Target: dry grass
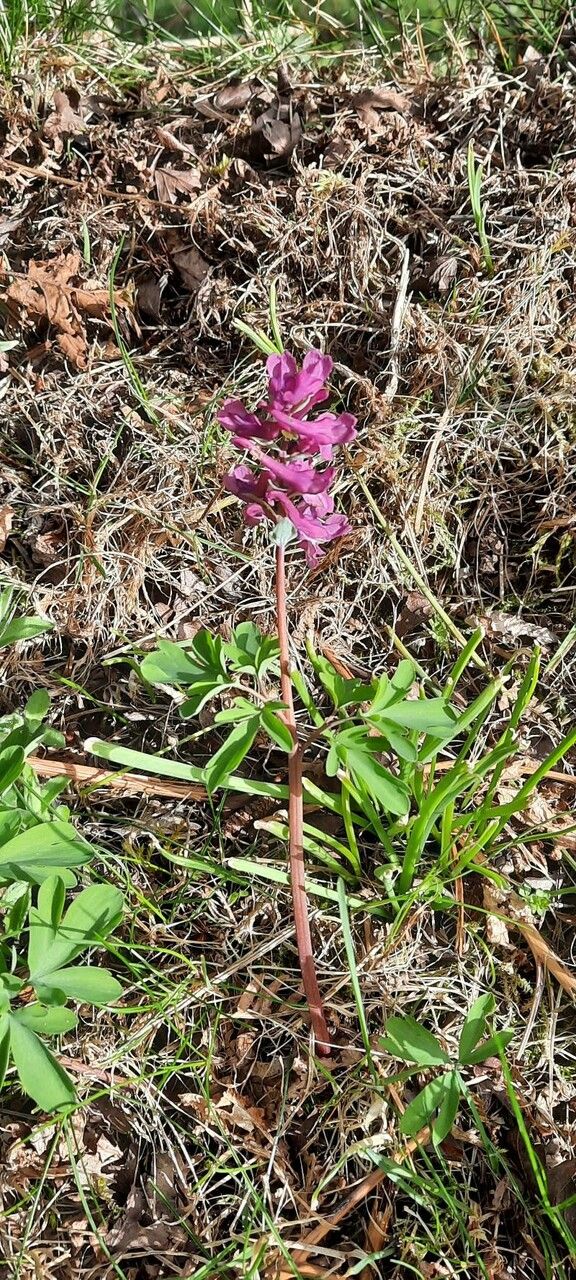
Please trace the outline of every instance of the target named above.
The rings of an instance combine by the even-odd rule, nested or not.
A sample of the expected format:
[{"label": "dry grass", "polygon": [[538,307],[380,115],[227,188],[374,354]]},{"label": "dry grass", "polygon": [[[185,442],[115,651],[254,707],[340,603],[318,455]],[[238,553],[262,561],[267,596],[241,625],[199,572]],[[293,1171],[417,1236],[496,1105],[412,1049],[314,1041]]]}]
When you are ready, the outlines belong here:
[{"label": "dry grass", "polygon": [[[550,664],[523,745],[538,757],[568,722],[575,681],[572,650],[553,660],[575,617],[574,233],[574,127],[576,91],[572,75],[533,61],[508,74],[485,62],[444,83],[415,65],[379,99],[363,92],[381,76],[368,59],[291,68],[280,95],[306,126],[295,154],[267,162],[253,121],[277,92],[274,72],[265,70],[251,108],[220,110],[203,75],[151,51],[146,81],[120,79],[117,57],[102,45],[99,74],[71,58],[63,69],[43,45],[4,95],[6,127],[0,169],[7,222],[0,222],[4,336],[16,342],[0,378],[4,422],[0,502],[15,513],[1,569],[56,626],[52,637],[5,658],[1,701],[10,708],[28,685],[46,684],[74,752],[93,731],[136,745],[178,747],[173,709],[161,699],[153,705],[120,659],[160,633],[180,637],[198,623],[225,628],[247,614],[265,628],[270,616],[271,567],[268,554],[217,491],[229,449],[213,418],[223,388],[251,396],[260,375],[234,318],[266,327],[270,285],[275,281],[282,334],[294,351],[319,343],[335,357],[337,393],[359,417],[360,437],[340,485],[354,535],[314,576],[294,568],[291,591],[295,647],[310,627],[341,656],[380,670],[392,651],[390,627],[435,679],[448,663],[451,642],[376,525],[355,478],[359,470],[418,570],[462,627],[479,618],[487,628],[486,657],[492,668],[539,640]],[[229,857],[263,852],[249,815],[233,820],[202,805],[86,794],[77,807],[132,905],[118,951],[130,974],[123,1040],[108,1014],[87,1026],[77,1046],[67,1043],[87,1104],[68,1148],[55,1128],[33,1125],[23,1100],[15,1096],[5,1111],[2,1241],[12,1276],[235,1279],[280,1274],[451,1277],[568,1275],[561,1242],[551,1237],[510,1117],[498,1065],[480,1073],[474,1089],[489,1143],[472,1127],[457,1130],[444,1152],[424,1156],[403,1185],[386,1180],[313,1250],[299,1274],[294,1248],[372,1168],[368,1153],[398,1151],[397,1108],[385,1079],[393,1067],[376,1040],[389,1013],[410,1010],[454,1045],[464,1009],[488,985],[499,991],[498,1021],[533,1029],[515,1068],[515,1085],[546,1164],[560,1166],[574,1150],[574,1094],[570,1020],[556,988],[537,989],[532,957],[519,936],[487,948],[481,914],[468,920],[467,951],[458,959],[453,915],[416,905],[399,934],[369,915],[355,926],[358,973],[374,1050],[374,1075],[366,1070],[338,914],[325,906],[315,914],[319,973],[338,1048],[326,1072],[310,1058],[286,893],[230,869]],[[68,288],[121,289],[125,302],[94,317],[67,299],[65,313],[86,346],[80,369],[62,352],[62,327],[14,305],[9,282],[27,276],[30,260],[44,264],[83,251]],[[465,173],[469,139],[484,167],[482,190],[494,275],[489,275],[479,246]],[[56,90],[74,84],[85,127],[72,137],[46,126]],[[198,171],[198,192],[161,205],[154,175],[159,166]],[[554,893],[565,873],[543,857],[513,870],[535,890]],[[569,913],[558,910],[557,950],[569,961]],[[549,788],[553,808],[567,804],[563,790]]]}]

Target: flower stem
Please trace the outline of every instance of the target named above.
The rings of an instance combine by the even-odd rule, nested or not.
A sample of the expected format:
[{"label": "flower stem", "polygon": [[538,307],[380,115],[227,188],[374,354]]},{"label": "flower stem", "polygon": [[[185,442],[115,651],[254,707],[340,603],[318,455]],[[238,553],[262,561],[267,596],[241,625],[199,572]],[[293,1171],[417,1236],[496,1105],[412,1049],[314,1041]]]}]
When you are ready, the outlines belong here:
[{"label": "flower stem", "polygon": [[286,601],[285,553],[283,546],[276,546],[276,589],[277,627],[280,653],[281,695],[286,707],[285,718],[293,739],[293,746],[288,758],[289,804],[289,862],[296,938],[303,983],[318,1051],[325,1055],[330,1055],[330,1039],[318,983],[312,945],[305,877],[303,834],[302,750],[298,743],[290,671]]}]

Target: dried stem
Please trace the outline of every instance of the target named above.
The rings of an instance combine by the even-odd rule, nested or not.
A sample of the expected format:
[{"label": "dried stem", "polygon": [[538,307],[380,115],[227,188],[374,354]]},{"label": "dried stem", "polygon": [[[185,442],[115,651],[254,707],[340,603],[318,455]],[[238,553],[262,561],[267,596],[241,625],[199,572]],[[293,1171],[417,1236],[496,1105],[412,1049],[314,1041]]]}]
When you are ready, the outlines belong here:
[{"label": "dried stem", "polygon": [[304,988],[319,1053],[330,1055],[330,1040],[317,978],[312,945],[305,877],[303,830],[302,749],[298,743],[290,671],[286,603],[285,555],[282,545],[276,548],[276,585],[277,627],[280,651],[281,695],[286,707],[285,718],[293,739],[293,746],[288,759],[289,804],[289,862],[296,938]]}]

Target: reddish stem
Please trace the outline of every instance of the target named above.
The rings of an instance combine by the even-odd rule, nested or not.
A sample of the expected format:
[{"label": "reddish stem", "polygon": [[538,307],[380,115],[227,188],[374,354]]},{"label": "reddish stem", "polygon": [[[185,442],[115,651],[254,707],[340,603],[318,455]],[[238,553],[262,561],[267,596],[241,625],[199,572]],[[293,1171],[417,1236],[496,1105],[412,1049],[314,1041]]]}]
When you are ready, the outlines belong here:
[{"label": "reddish stem", "polygon": [[318,1051],[326,1056],[330,1054],[330,1039],[318,983],[312,945],[305,877],[303,834],[302,752],[298,743],[290,671],[286,601],[285,547],[276,546],[276,584],[277,628],[280,652],[281,696],[286,707],[285,718],[293,739],[293,747],[288,758],[289,805],[289,862],[296,938],[303,983]]}]

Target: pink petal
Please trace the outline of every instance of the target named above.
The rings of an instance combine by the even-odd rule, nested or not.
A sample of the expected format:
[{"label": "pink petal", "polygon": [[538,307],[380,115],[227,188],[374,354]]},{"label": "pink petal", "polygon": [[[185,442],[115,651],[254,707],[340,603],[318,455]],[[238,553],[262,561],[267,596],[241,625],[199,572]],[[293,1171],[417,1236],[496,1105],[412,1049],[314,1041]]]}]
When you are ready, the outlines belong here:
[{"label": "pink petal", "polygon": [[267,484],[267,477],[261,474],[257,475],[251,468],[241,464],[237,466],[227,475],[223,479],[224,488],[244,502],[249,502],[259,499],[263,500],[266,496]]},{"label": "pink petal", "polygon": [[247,410],[242,401],[238,399],[227,399],[219,410],[217,416],[218,420],[224,427],[233,432],[242,433],[250,436],[260,430],[261,425],[257,416]]},{"label": "pink petal", "polygon": [[323,520],[298,508],[287,495],[280,491],[269,490],[269,500],[280,507],[293,523],[298,532],[305,539],[314,542],[323,542],[332,540],[340,536],[348,531],[349,525],[345,516],[338,514],[331,515]]},{"label": "pink petal", "polygon": [[305,448],[307,452],[321,453],[322,457],[329,458],[332,454],[328,452],[334,445],[350,442],[356,435],[356,418],[349,413],[335,414],[328,412],[322,413],[314,420],[301,419],[273,405],[270,410],[276,421],[287,431],[294,435]]},{"label": "pink petal", "polygon": [[269,377],[270,406],[272,411],[276,405],[281,409],[291,410],[295,413],[305,412],[315,404],[327,398],[329,393],[325,384],[332,371],[333,363],[331,359],[320,351],[312,350],[307,352],[300,371],[293,356],[288,353],[270,356],[267,361],[267,370]]},{"label": "pink petal", "polygon": [[324,493],[333,482],[335,473],[334,468],[328,468],[320,472],[308,462],[300,460],[285,463],[261,450],[257,445],[251,445],[249,450],[258,460],[273,483],[283,485],[289,492],[305,494],[313,494]]}]

